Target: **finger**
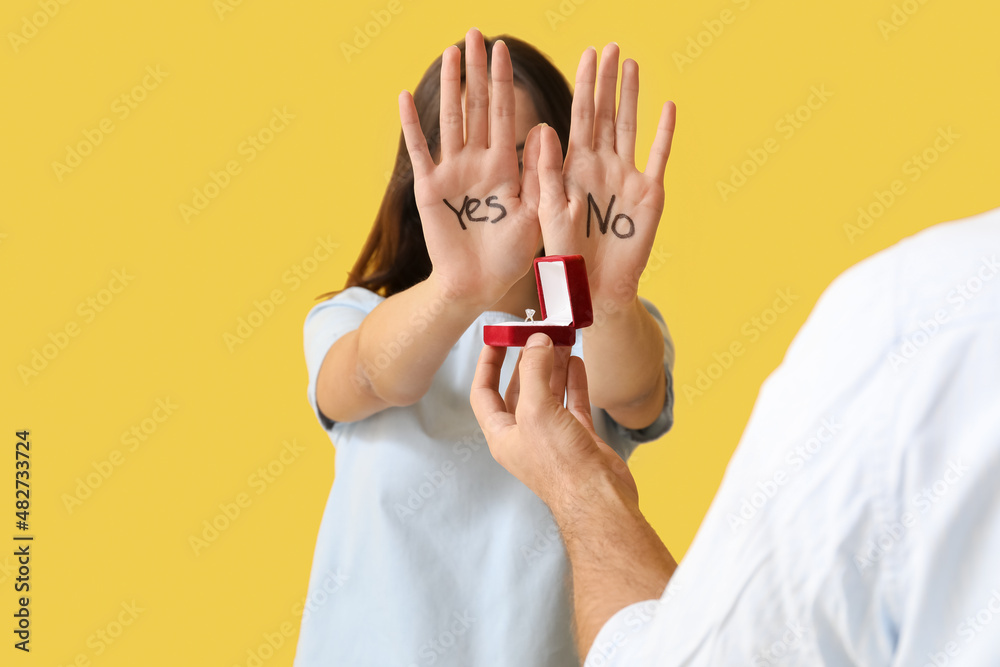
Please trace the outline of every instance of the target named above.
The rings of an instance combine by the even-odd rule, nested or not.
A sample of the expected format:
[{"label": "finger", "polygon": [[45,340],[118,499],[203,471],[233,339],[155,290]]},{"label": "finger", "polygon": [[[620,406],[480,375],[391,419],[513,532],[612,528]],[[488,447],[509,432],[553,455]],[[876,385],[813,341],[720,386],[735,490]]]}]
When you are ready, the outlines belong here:
[{"label": "finger", "polygon": [[522,351],[522,358],[519,364],[520,380],[520,395],[518,405],[518,413],[522,412],[525,408],[532,409],[545,405],[551,405],[553,400],[550,385],[554,361],[554,346],[551,340],[546,334],[536,333],[530,336]]},{"label": "finger", "polygon": [[555,348],[552,373],[550,379],[550,387],[553,397],[558,401],[559,405],[563,405],[566,393],[567,381],[568,364],[572,350],[570,347],[561,346]]},{"label": "finger", "polygon": [[539,140],[540,148],[538,162],[539,207],[546,211],[545,219],[551,219],[554,213],[559,211],[567,205],[563,176],[563,158],[561,145],[558,134],[553,127],[545,125],[539,129]]},{"label": "finger", "polygon": [[441,154],[442,158],[454,155],[461,150],[464,144],[463,130],[464,118],[461,103],[461,51],[456,45],[451,45],[443,52],[442,57],[440,84],[440,110]]},{"label": "finger", "polygon": [[519,374],[518,367],[522,359],[523,349],[518,355],[513,373],[504,396],[504,401],[508,412],[514,413],[518,402],[520,390]]},{"label": "finger", "polygon": [[466,93],[465,106],[467,129],[466,145],[485,149],[488,143],[489,101],[485,44],[482,35],[477,29],[473,28],[466,34]]},{"label": "finger", "polygon": [[571,118],[570,143],[580,149],[592,150],[594,126],[594,91],[596,71],[596,49],[589,47],[581,57],[578,67],[572,101]]},{"label": "finger", "polygon": [[673,102],[668,101],[663,106],[655,138],[650,150],[646,167],[644,173],[654,178],[661,184],[665,174],[665,170],[671,147],[675,124],[676,109]]},{"label": "finger", "polygon": [[634,60],[626,59],[622,66],[622,74],[618,113],[615,122],[615,152],[629,164],[634,166],[637,120],[637,101],[639,89],[638,66]]},{"label": "finger", "polygon": [[613,150],[614,146],[615,100],[619,54],[619,46],[615,43],[610,43],[605,48],[602,55],[597,75],[595,121],[593,140],[593,151]]},{"label": "finger", "polygon": [[398,99],[401,124],[405,142],[413,169],[415,179],[423,178],[431,172],[435,165],[429,153],[425,136],[421,129],[419,120],[412,96],[409,92],[404,90],[400,94]]},{"label": "finger", "polygon": [[539,179],[538,175],[539,149],[541,129],[538,125],[531,129],[526,137],[523,152],[523,170],[521,178],[521,191],[520,200],[529,210],[536,211],[539,203]]},{"label": "finger", "polygon": [[494,42],[491,71],[492,75],[492,97],[490,101],[489,146],[498,150],[502,156],[510,155],[511,160],[516,161],[515,136],[515,100],[512,67],[508,48],[502,40]]},{"label": "finger", "polygon": [[567,408],[588,430],[593,437],[597,438],[592,419],[588,385],[584,361],[580,357],[574,356],[569,359],[566,385],[567,389]]},{"label": "finger", "polygon": [[488,439],[515,425],[514,416],[507,411],[505,404],[498,391],[500,374],[506,353],[506,348],[486,345],[481,352],[470,392],[470,402],[477,420]]}]

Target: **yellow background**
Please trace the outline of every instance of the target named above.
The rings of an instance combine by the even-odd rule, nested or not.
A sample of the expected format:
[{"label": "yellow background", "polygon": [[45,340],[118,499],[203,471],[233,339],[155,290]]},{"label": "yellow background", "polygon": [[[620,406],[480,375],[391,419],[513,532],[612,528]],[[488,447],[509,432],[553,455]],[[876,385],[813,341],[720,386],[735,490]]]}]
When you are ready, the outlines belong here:
[{"label": "yellow background", "polygon": [[[843,269],[919,229],[993,208],[998,202],[1000,4],[909,0],[906,23],[883,35],[898,1],[701,0],[694,2],[441,2],[401,0],[401,11],[348,62],[342,50],[388,1],[339,3],[242,1],[221,13],[212,0],[161,3],[7,0],[0,11],[0,90],[3,96],[0,153],[0,264],[3,268],[2,420],[4,453],[0,479],[13,480],[15,430],[32,430],[32,652],[13,650],[13,482],[1,495],[0,603],[3,665],[245,665],[269,634],[293,628],[266,665],[291,665],[317,529],[333,476],[334,451],[307,404],[301,325],[317,294],[341,287],[380,202],[399,136],[396,95],[415,86],[431,60],[474,25],[490,36],[507,32],[539,46],[572,81],[580,53],[613,40],[640,65],[639,163],[644,163],[662,101],[674,99],[679,113],[656,248],[671,256],[642,283],[642,294],[660,306],[676,340],[676,426],[665,438],[639,448],[632,464],[649,520],[676,555],[683,556],[710,502],[765,377],[772,371],[823,289]],[[724,202],[717,185],[771,136],[781,148]],[[233,159],[242,168],[200,214],[186,222],[178,209]],[[230,351],[223,337],[277,288],[285,299],[247,340]],[[252,502],[197,556],[188,540],[243,492]],[[907,188],[853,243],[844,228],[898,178]],[[52,166],[107,118],[115,128],[61,181]],[[907,160],[932,146],[939,127],[959,136],[915,182],[902,171]],[[37,375],[24,380],[18,370],[73,321],[81,328]],[[813,85],[833,95],[788,139],[774,125],[806,103]],[[781,288],[799,300],[752,342],[742,328],[769,307]],[[251,162],[240,143],[267,126],[275,107],[295,116]],[[690,401],[683,392],[736,340],[746,351]],[[70,512],[64,499],[117,450],[121,465]],[[279,455],[286,439],[304,448],[260,494],[249,478]],[[121,434],[151,418],[160,398],[179,407],[131,452]],[[340,247],[295,289],[285,274],[314,254],[320,236]],[[114,100],[142,83],[148,66],[166,74],[124,118]],[[98,639],[133,600],[142,610],[110,645]],[[674,57],[713,25],[698,56],[681,68]],[[134,278],[116,294],[101,292],[122,268]],[[79,303],[113,297],[89,322]],[[727,9],[731,24],[712,24]]]}]

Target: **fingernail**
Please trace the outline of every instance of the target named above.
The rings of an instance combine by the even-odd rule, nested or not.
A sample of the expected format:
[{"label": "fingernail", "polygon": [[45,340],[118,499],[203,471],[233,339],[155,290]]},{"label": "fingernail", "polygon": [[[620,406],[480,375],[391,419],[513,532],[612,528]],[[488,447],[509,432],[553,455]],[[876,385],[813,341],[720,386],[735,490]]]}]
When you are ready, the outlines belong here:
[{"label": "fingernail", "polygon": [[531,335],[525,345],[525,348],[538,347],[549,347],[551,344],[551,340],[547,335],[540,333],[536,333]]}]

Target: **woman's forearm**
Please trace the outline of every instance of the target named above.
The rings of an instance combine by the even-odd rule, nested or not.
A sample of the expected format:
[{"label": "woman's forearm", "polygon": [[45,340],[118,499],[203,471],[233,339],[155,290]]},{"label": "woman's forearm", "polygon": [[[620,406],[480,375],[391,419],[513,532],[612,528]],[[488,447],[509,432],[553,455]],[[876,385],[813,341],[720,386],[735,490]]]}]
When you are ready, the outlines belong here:
[{"label": "woman's forearm", "polygon": [[435,374],[456,342],[487,306],[469,297],[461,297],[448,290],[432,277],[386,299],[367,315],[359,328],[341,337],[331,348],[322,364],[317,382],[317,402],[323,413],[335,421],[356,421],[387,407],[409,405],[420,399],[430,387]]},{"label": "woman's forearm", "polygon": [[607,411],[614,420],[626,428],[637,429],[650,425],[662,411],[666,389],[666,380],[663,367],[664,337],[655,319],[637,298],[623,307],[605,308],[595,320],[594,325],[582,330],[584,352],[592,402]]}]

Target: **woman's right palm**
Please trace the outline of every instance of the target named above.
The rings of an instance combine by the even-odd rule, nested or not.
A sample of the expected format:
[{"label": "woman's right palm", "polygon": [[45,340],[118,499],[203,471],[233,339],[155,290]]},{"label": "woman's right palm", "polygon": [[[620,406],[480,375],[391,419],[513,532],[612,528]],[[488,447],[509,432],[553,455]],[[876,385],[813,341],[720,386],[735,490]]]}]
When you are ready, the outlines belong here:
[{"label": "woman's right palm", "polygon": [[429,153],[411,95],[405,92],[400,95],[400,114],[405,142],[413,165],[415,197],[434,274],[454,295],[474,297],[489,307],[530,269],[541,236],[537,213],[538,202],[537,157],[539,148],[537,127],[530,132],[524,146],[524,177],[519,176],[515,143],[514,88],[509,52],[502,41],[495,42],[492,61],[493,103],[491,108],[487,86],[485,45],[481,33],[473,28],[466,36],[467,72],[466,113],[461,107],[460,50],[452,45],[442,55],[441,88],[441,161],[436,165]]}]

